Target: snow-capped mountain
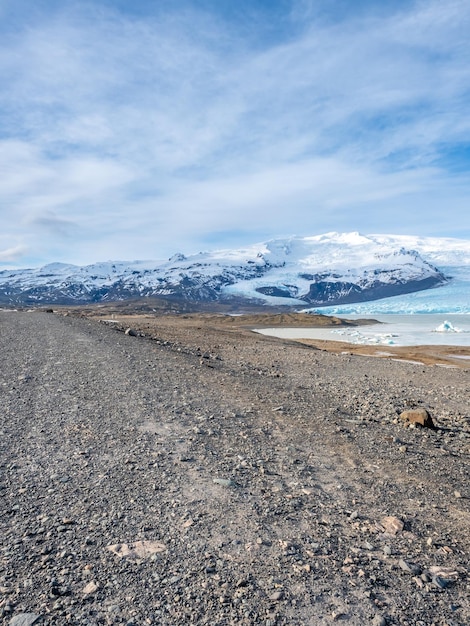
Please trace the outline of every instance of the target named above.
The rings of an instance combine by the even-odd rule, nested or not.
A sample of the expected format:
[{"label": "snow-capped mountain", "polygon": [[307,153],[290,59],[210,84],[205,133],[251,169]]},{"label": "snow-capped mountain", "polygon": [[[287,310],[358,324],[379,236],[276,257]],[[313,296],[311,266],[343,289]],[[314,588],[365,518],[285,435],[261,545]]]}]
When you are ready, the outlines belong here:
[{"label": "snow-capped mountain", "polygon": [[[420,239],[423,256],[416,249],[417,238],[374,235],[328,233],[324,235],[278,239],[237,250],[222,250],[187,256],[176,254],[166,262],[146,261],[98,263],[83,267],[58,263],[50,264],[39,269],[0,271],[0,302],[8,304],[57,303],[66,304],[121,300],[138,296],[156,296],[196,301],[222,301],[238,299],[295,306],[325,306],[368,301],[427,289],[446,284],[448,279],[444,264],[442,240]],[[470,260],[470,242],[462,241],[463,249]],[[446,243],[449,254],[458,249]],[[438,261],[443,263],[438,269],[433,263]]]},{"label": "snow-capped mountain", "polygon": [[354,314],[366,317],[371,315],[398,314],[406,315],[411,314],[470,314],[470,241],[465,239],[382,235],[372,235],[375,240],[386,245],[398,245],[418,251],[422,257],[436,266],[447,276],[451,278],[444,285],[422,291],[415,292],[367,302],[340,304],[322,308],[322,313],[338,315],[349,315]]}]

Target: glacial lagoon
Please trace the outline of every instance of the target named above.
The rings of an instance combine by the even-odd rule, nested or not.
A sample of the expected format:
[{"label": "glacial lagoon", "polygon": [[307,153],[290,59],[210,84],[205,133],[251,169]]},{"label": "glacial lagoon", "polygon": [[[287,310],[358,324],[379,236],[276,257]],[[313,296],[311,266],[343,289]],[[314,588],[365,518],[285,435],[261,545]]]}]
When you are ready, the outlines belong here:
[{"label": "glacial lagoon", "polygon": [[[340,341],[354,344],[392,346],[410,346],[429,345],[470,346],[470,314],[425,314],[403,315],[396,314],[382,315],[370,315],[379,322],[355,327],[323,328],[269,328],[255,329],[261,334],[290,339],[316,339]],[[362,315],[350,315],[340,316],[352,320],[365,317]]]}]

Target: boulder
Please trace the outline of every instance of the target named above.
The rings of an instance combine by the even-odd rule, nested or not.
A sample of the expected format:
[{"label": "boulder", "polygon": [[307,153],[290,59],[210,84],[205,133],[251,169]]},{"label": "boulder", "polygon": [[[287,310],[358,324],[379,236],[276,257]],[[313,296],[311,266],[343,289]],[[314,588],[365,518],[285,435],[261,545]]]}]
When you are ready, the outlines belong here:
[{"label": "boulder", "polygon": [[434,429],[436,428],[432,419],[429,413],[426,409],[422,408],[412,409],[406,410],[400,414],[400,418],[409,424],[415,424],[424,427]]}]

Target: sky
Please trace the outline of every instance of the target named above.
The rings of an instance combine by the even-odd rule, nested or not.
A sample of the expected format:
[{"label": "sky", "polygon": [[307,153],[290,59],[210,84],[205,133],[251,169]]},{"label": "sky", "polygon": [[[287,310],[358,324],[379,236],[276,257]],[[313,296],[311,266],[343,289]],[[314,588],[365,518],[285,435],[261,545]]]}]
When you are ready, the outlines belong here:
[{"label": "sky", "polygon": [[105,260],[165,259],[174,254],[242,246],[278,237],[314,235],[332,231],[470,237],[470,0],[354,0],[66,0],[0,0],[0,268],[35,267],[57,261],[82,265]]}]

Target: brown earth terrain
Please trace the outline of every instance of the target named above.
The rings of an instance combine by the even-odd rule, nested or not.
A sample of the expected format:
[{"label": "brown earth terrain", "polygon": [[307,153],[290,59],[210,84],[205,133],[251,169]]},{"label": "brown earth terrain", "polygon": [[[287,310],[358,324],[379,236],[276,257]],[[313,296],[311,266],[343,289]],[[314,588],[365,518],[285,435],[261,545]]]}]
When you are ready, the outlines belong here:
[{"label": "brown earth terrain", "polygon": [[[103,309],[48,312],[0,312],[1,397],[2,411],[0,447],[1,493],[0,616],[10,626],[35,624],[220,625],[347,625],[462,626],[470,624],[470,448],[469,369],[463,359],[453,368],[447,353],[393,349],[393,356],[355,354],[355,345],[330,343],[314,345],[262,336],[251,331],[252,326],[305,325],[304,318],[226,318],[216,315],[125,315]],[[432,428],[418,426],[400,416],[409,409],[427,410]],[[312,323],[345,324],[320,317]]]},{"label": "brown earth terrain", "polygon": [[[215,330],[219,328],[225,332],[249,332],[257,328],[336,328],[342,326],[349,327],[365,325],[377,320],[368,319],[348,320],[331,316],[296,313],[248,314],[238,316],[218,314],[191,314],[174,316],[170,315],[158,316],[147,314],[120,314],[118,308],[111,316],[106,309],[98,312],[92,309],[84,313],[91,318],[99,319],[108,318],[116,323],[121,322],[121,326],[135,326],[151,335],[161,328],[173,329],[175,325],[180,329]],[[341,353],[407,361],[411,363],[470,369],[470,348],[459,346],[387,346],[359,345],[333,340],[310,339],[291,340],[336,354]]]}]

